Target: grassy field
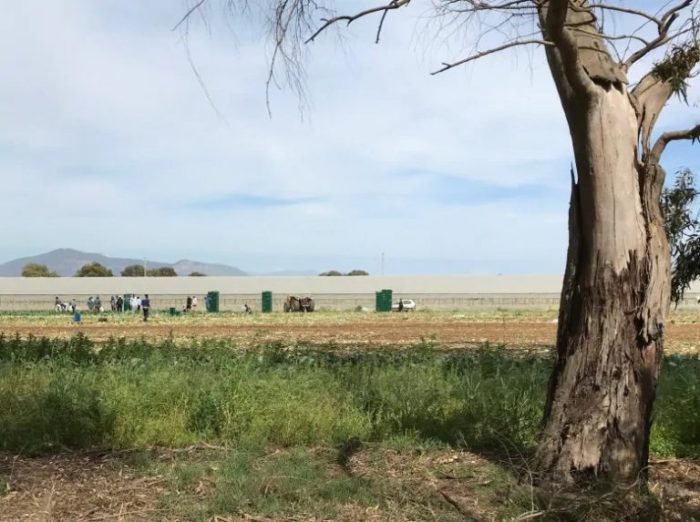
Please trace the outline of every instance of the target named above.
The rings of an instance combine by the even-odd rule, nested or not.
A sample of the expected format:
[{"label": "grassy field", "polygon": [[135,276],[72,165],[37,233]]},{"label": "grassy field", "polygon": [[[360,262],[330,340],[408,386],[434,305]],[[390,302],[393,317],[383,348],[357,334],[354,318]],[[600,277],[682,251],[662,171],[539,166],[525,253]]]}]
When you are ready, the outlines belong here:
[{"label": "grassy field", "polygon": [[[36,504],[43,487],[32,479],[57,458],[67,459],[43,485],[58,483],[61,494],[51,493],[49,503],[58,518],[73,519],[80,486],[65,478],[65,491],[60,489],[62,471],[77,464],[66,455],[91,462],[89,476],[105,474],[105,489],[111,492],[109,469],[152,486],[124,520],[268,520],[464,520],[466,512],[476,520],[508,520],[530,512],[556,520],[566,512],[552,496],[543,496],[532,487],[527,463],[537,437],[551,359],[547,350],[516,350],[484,343],[471,349],[445,350],[436,340],[424,339],[412,345],[351,348],[341,343],[303,343],[278,340],[239,344],[224,338],[114,339],[96,342],[79,333],[68,339],[0,337],[0,445],[3,456],[0,509],[13,509],[17,519],[42,507]],[[673,463],[652,475],[661,489],[676,479],[663,475],[674,466],[700,458],[700,362],[696,354],[674,354],[665,358],[650,442],[655,459]],[[242,317],[161,318],[165,321],[269,321],[282,326],[297,321],[352,324],[354,314],[275,315]],[[464,318],[441,314],[371,315],[369,321],[460,321]],[[668,511],[687,518],[700,495],[695,491]],[[616,513],[614,505],[606,516],[597,511],[602,504],[593,502],[583,510],[591,521]],[[21,316],[39,326],[59,317]],[[140,497],[130,490],[117,509]],[[89,498],[80,514],[96,508]],[[121,316],[114,321],[135,321]]]}]

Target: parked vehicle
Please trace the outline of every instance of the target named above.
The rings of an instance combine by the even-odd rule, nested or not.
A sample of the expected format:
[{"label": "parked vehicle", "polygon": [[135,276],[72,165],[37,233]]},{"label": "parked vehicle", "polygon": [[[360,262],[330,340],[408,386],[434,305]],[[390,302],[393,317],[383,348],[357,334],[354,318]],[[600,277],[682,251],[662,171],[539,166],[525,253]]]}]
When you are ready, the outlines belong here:
[{"label": "parked vehicle", "polygon": [[401,299],[392,304],[392,311],[414,311],[416,308],[416,302],[411,299]]}]

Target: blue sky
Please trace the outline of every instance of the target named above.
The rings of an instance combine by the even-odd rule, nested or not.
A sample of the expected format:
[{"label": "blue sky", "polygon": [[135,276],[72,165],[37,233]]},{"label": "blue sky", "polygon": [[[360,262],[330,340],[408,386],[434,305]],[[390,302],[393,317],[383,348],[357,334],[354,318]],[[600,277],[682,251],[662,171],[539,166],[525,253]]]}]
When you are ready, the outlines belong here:
[{"label": "blue sky", "polygon": [[[188,62],[183,34],[171,29],[186,10],[188,1],[154,0],[135,2],[72,0],[57,2],[26,0],[9,4],[0,22],[0,167],[4,183],[4,215],[17,218],[0,220],[0,261],[62,247],[165,261],[186,258],[231,264],[255,273],[286,269],[365,269],[378,274],[383,251],[386,273],[559,273],[564,265],[570,155],[569,135],[540,49],[498,56],[437,76],[428,75],[440,62],[465,55],[464,39],[426,38],[424,11],[414,10],[388,20],[381,45],[373,45],[375,21],[357,22],[339,39],[330,33],[306,48],[308,105],[300,112],[298,95],[288,89],[272,89],[272,118],[267,115],[264,87],[270,48],[257,26],[221,16],[213,0],[207,24],[194,23],[186,44],[217,109],[208,102]],[[700,119],[699,89],[694,89],[688,107],[674,101],[660,123],[660,130],[686,127]],[[684,165],[700,173],[700,148],[672,143],[664,162],[669,173]]]}]

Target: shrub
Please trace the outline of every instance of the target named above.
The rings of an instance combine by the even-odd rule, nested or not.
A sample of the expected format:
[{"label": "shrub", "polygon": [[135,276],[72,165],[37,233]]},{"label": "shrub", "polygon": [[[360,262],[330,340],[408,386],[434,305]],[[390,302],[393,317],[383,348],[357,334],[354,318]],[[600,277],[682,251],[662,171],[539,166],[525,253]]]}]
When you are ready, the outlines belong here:
[{"label": "shrub", "polygon": [[114,413],[105,409],[100,392],[81,382],[80,376],[62,375],[60,379],[55,375],[45,380],[41,375],[34,374],[27,380],[25,375],[18,379],[3,380],[3,385],[0,389],[0,404],[4,405],[0,410],[0,449],[33,454],[69,448],[73,449],[109,446],[113,434],[115,418]]}]

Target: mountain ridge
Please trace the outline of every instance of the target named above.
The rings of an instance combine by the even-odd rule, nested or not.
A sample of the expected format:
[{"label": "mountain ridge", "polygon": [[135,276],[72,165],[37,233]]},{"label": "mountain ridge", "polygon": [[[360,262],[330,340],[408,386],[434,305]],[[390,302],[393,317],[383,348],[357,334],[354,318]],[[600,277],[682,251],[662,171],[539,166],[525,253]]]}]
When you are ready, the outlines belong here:
[{"label": "mountain ridge", "polygon": [[[61,248],[36,255],[19,258],[0,264],[0,277],[17,277],[21,276],[22,267],[28,263],[39,263],[47,265],[49,270],[57,272],[61,276],[73,276],[80,267],[88,263],[97,262],[112,270],[115,276],[121,276],[121,272],[127,266],[136,264],[143,265],[144,259],[113,257],[98,253],[85,252],[70,248]],[[211,276],[246,276],[248,273],[236,267],[224,264],[202,262],[185,259],[181,259],[174,263],[146,260],[147,269],[170,267],[174,269],[179,276],[185,276],[193,272],[199,272]]]}]

